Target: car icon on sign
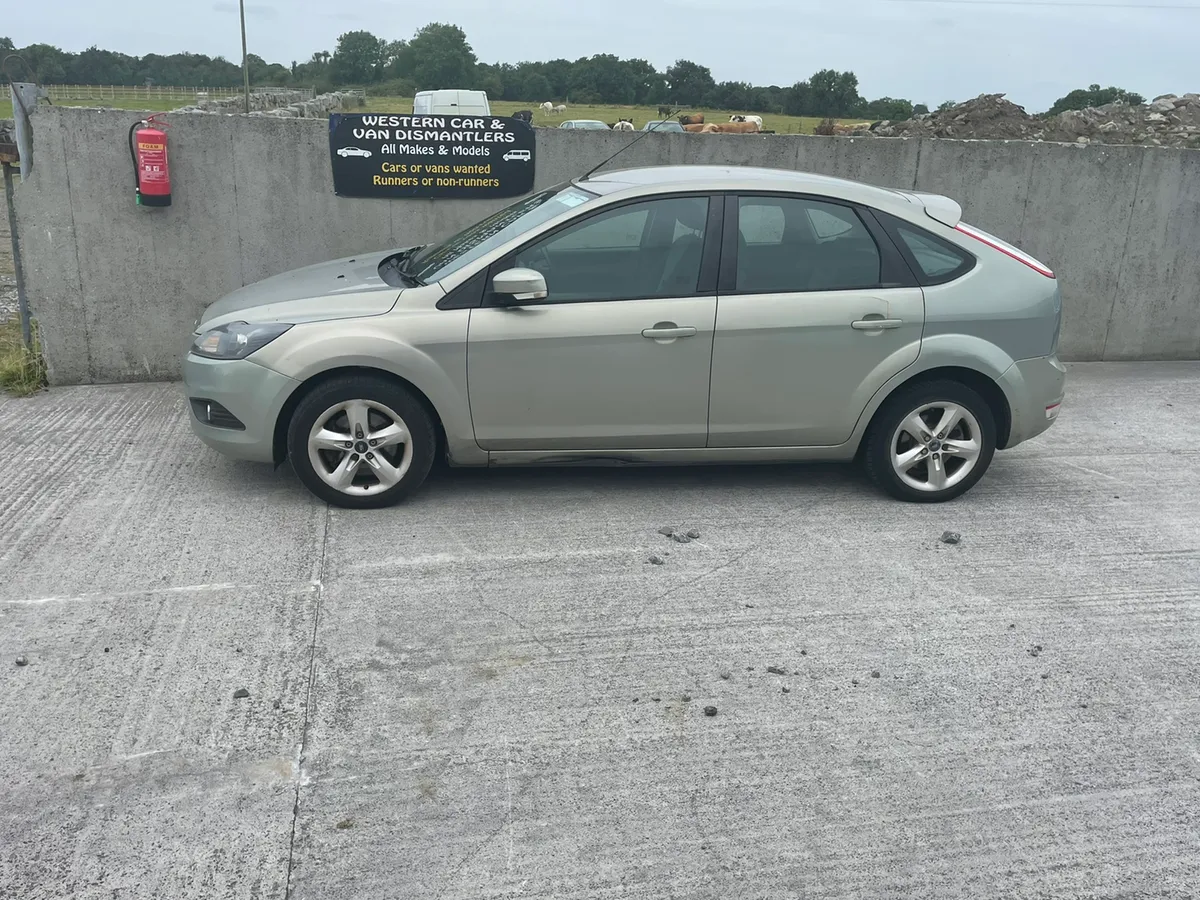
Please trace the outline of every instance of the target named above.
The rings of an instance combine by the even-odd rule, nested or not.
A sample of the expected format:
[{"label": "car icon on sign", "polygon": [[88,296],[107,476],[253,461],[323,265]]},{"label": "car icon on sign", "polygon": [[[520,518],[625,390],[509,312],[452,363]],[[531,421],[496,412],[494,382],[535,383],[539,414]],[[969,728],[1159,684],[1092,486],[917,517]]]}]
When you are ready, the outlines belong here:
[{"label": "car icon on sign", "polygon": [[531,161],[531,151],[527,150],[510,150],[503,155],[503,161],[510,161],[515,160],[524,161]]},{"label": "car icon on sign", "polygon": [[345,147],[337,150],[337,154],[342,157],[359,157],[368,158],[372,156],[371,151],[355,147]]}]

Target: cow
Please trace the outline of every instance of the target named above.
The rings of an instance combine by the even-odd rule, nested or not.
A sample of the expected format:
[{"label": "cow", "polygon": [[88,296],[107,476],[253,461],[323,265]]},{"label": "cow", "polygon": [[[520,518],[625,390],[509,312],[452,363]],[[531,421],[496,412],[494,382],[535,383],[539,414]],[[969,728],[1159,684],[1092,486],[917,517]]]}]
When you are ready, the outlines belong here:
[{"label": "cow", "polygon": [[554,114],[559,115],[564,114],[567,108],[565,104],[559,104],[553,106],[553,110]]},{"label": "cow", "polygon": [[532,110],[524,109],[523,110],[519,110],[513,113],[513,118],[526,123],[532,123],[533,114]]},{"label": "cow", "polygon": [[547,101],[540,105],[540,108],[544,115],[550,115],[554,109],[554,105],[551,101]]},{"label": "cow", "polygon": [[673,111],[671,106],[663,105],[658,106],[658,115],[660,119],[664,119],[670,116]]},{"label": "cow", "polygon": [[729,121],[732,123],[740,123],[751,122],[755,123],[760,131],[762,130],[763,122],[761,117],[754,115],[746,115],[736,114],[731,116]]},{"label": "cow", "polygon": [[760,129],[756,123],[751,121],[743,122],[732,122],[713,125],[714,130],[719,133],[758,133]]},{"label": "cow", "polygon": [[686,132],[699,133],[713,126],[697,123],[694,124],[691,123],[682,125]]},{"label": "cow", "polygon": [[694,124],[705,124],[705,118],[704,114],[695,114],[693,115],[681,115],[677,118],[681,125],[686,126]]},{"label": "cow", "polygon": [[620,119],[616,124],[612,126],[613,130],[620,131],[634,131],[635,129],[632,119]]}]

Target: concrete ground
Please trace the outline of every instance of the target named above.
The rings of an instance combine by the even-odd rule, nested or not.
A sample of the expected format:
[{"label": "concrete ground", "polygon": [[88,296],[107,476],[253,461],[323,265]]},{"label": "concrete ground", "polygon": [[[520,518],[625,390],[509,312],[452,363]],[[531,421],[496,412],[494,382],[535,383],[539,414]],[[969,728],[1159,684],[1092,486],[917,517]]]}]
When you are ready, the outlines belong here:
[{"label": "concrete ground", "polygon": [[[438,472],[414,502],[381,513],[332,510],[310,498],[290,471],[226,461],[191,438],[177,387],[154,385],[62,389],[0,405],[0,898],[385,898],[1190,897],[1200,886],[1200,364],[1075,365],[1061,422],[1044,437],[998,456],[987,478],[960,502],[931,508],[889,502],[843,467]],[[665,524],[700,530],[700,540],[678,545],[657,534]],[[938,541],[946,529],[962,533],[958,546]]]}]

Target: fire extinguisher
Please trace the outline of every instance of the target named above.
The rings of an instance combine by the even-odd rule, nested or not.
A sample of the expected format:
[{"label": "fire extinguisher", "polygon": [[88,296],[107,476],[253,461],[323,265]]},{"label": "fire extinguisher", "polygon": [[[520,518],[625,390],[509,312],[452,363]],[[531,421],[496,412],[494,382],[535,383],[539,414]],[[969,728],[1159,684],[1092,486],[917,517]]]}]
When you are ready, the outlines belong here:
[{"label": "fire extinguisher", "polygon": [[129,144],[135,172],[135,192],[137,205],[164,207],[171,205],[171,188],[167,149],[167,136],[164,130],[166,123],[155,123],[156,115],[132,124],[129,133]]}]

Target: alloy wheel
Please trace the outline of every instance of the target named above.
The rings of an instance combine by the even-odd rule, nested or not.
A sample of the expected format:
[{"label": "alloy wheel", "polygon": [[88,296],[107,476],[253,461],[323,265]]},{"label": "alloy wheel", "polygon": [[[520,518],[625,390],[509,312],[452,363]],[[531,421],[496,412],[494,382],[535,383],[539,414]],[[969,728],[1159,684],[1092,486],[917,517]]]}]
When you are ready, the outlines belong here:
[{"label": "alloy wheel", "polygon": [[976,417],[963,405],[946,401],[925,403],[904,417],[892,436],[889,455],[894,472],[907,485],[922,492],[938,492],[952,488],[968,477],[978,463],[982,450],[982,430]]},{"label": "alloy wheel", "polygon": [[357,399],[336,403],[318,416],[308,436],[308,456],[314,471],[330,487],[348,495],[367,496],[381,493],[395,486],[409,470],[413,457],[413,445],[410,431],[401,417],[389,407],[374,401]]}]

